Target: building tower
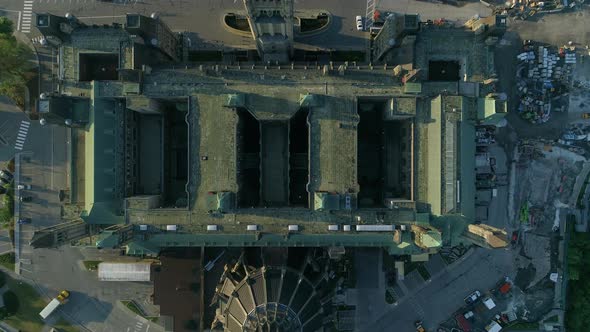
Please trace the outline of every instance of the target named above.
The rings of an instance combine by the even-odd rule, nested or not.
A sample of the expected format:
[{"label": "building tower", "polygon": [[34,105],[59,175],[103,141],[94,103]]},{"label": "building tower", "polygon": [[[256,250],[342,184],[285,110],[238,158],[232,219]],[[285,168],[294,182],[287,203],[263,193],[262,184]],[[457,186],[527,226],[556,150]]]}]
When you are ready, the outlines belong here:
[{"label": "building tower", "polygon": [[293,0],[243,0],[247,12],[247,16],[253,37],[255,39],[258,52],[261,58],[265,61],[284,63],[288,62],[293,50],[293,29],[294,19]]}]

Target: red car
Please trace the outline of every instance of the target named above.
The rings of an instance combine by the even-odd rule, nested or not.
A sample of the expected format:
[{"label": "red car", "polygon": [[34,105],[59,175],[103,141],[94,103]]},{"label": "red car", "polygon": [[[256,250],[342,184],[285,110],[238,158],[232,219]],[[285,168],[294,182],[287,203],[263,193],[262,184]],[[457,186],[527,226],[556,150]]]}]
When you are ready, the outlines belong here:
[{"label": "red car", "polygon": [[515,245],[518,241],[519,233],[519,231],[513,231],[511,240],[511,244]]}]

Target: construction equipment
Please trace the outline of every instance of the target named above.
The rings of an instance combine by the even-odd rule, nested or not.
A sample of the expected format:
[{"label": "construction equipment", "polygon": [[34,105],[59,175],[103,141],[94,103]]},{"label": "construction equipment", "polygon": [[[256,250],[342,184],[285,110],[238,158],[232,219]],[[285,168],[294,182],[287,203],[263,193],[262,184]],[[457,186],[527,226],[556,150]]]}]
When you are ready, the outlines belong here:
[{"label": "construction equipment", "polygon": [[426,332],[426,331],[422,324],[423,324],[421,320],[415,322],[416,331],[419,332]]}]

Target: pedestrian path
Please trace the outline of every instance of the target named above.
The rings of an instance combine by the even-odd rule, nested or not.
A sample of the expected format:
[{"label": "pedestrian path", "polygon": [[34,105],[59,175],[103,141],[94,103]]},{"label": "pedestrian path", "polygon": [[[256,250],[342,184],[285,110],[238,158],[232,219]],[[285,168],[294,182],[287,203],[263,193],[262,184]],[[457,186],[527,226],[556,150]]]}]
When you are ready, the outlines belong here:
[{"label": "pedestrian path", "polygon": [[31,26],[32,14],[33,4],[34,0],[24,0],[24,5],[23,12],[20,29],[22,33],[30,33],[31,31]]},{"label": "pedestrian path", "polygon": [[21,121],[21,122],[17,136],[15,145],[15,149],[20,150],[22,150],[24,146],[29,128],[30,124],[30,122],[26,121]]}]

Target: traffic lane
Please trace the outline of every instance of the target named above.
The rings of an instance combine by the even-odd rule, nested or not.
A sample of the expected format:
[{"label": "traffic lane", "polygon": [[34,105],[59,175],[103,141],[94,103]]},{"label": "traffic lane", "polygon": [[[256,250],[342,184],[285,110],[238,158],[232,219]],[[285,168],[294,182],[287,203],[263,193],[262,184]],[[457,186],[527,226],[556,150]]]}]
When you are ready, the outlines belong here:
[{"label": "traffic lane", "polygon": [[9,231],[5,229],[1,229],[3,230],[0,230],[0,255],[3,254],[8,253],[13,251],[13,247],[9,236]]},{"label": "traffic lane", "polygon": [[365,50],[368,37],[368,32],[356,30],[355,17],[349,17],[333,15],[330,27],[325,31],[316,35],[310,36],[296,36],[295,41],[306,46],[306,48],[312,47],[323,50],[331,50],[335,49],[344,50]]},{"label": "traffic lane", "polygon": [[25,3],[21,0],[0,0],[0,11],[6,10],[7,11],[18,11],[23,10],[24,4]]},{"label": "traffic lane", "polygon": [[222,49],[226,47],[245,48],[255,48],[253,41],[249,38],[234,34],[224,29],[222,23],[224,15],[229,12],[243,11],[243,6],[239,6],[232,1],[223,0],[205,6],[207,2],[200,1],[193,4],[186,2],[175,2],[171,5],[170,1],[155,1],[139,3],[134,5],[114,4],[105,3],[85,5],[64,3],[41,3],[34,8],[34,12],[45,12],[62,16],[67,12],[71,13],[87,24],[99,24],[124,23],[126,13],[138,13],[148,16],[152,13],[158,13],[159,17],[168,25],[172,31],[183,31],[194,32],[191,36],[191,44],[193,48],[197,47],[213,49]]},{"label": "traffic lane", "polygon": [[410,14],[419,13],[422,20],[444,18],[450,20],[466,20],[476,15],[484,17],[492,14],[492,10],[479,2],[473,3],[468,3],[459,7],[449,5],[433,3],[424,1],[410,0],[380,0],[378,3],[378,9],[382,11],[390,11]]},{"label": "traffic lane", "polygon": [[[250,48],[255,46],[250,38],[236,35],[223,28],[223,18],[226,13],[245,11],[241,1],[224,0],[220,1],[200,1],[194,2],[182,1],[178,2],[158,1],[124,4],[101,3],[91,2],[86,4],[59,0],[55,2],[43,2],[35,3],[34,12],[47,12],[57,15],[63,15],[68,12],[78,17],[84,22],[91,24],[109,24],[113,21],[122,22],[122,16],[130,12],[136,12],[146,15],[157,12],[162,20],[174,31],[188,31],[193,32],[197,35],[191,38],[191,45],[222,49],[225,45],[240,48]],[[364,16],[366,1],[326,1],[322,2],[321,7],[311,1],[302,1],[295,4],[296,9],[313,9],[329,11],[333,16],[333,21],[330,27],[322,33],[308,37],[301,36],[295,39],[298,43],[322,49],[340,48],[357,50],[365,47],[367,33],[356,30],[355,15]]]},{"label": "traffic lane", "polygon": [[[510,30],[518,32],[522,40],[529,39],[554,45],[563,45],[569,41],[581,44],[582,47],[586,45],[590,39],[590,9],[587,7],[583,9],[570,12],[545,15],[538,20],[531,21],[531,20],[524,21],[522,20],[510,19],[508,26]],[[575,27],[571,25],[575,21]],[[570,29],[562,27],[571,27]]]},{"label": "traffic lane", "polygon": [[[504,249],[488,250],[476,247],[475,252],[458,265],[452,266],[452,269],[426,284],[424,288],[414,294],[414,299],[422,308],[424,312],[423,320],[427,327],[432,328],[448,318],[464,304],[463,298],[474,290],[486,291],[490,289],[503,277],[507,275],[513,277],[516,273],[512,265],[512,252]],[[391,326],[398,326],[403,331],[410,331],[414,328],[413,324],[417,318],[415,310],[407,297],[399,305],[390,310],[364,331],[388,330]]]},{"label": "traffic lane", "polygon": [[21,165],[21,174],[25,180],[21,180],[21,184],[26,185],[30,185],[31,189],[20,190],[21,196],[31,198],[31,202],[17,202],[21,208],[21,216],[31,218],[31,225],[36,229],[52,226],[61,222],[61,207],[58,195],[58,191],[49,189],[50,180],[45,177],[52,176],[52,169],[46,165],[26,163]]},{"label": "traffic lane", "polygon": [[23,195],[32,197],[32,201],[20,203],[24,216],[32,218],[32,224],[37,228],[52,226],[61,222],[61,205],[59,201],[59,189],[67,188],[67,155],[66,128],[57,126],[42,126],[36,121],[32,121],[29,132],[28,140],[32,154],[26,158],[21,158],[21,183],[30,185],[31,189],[21,190]]}]

